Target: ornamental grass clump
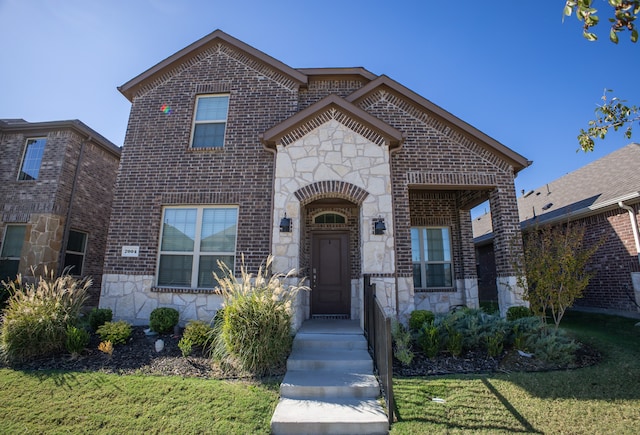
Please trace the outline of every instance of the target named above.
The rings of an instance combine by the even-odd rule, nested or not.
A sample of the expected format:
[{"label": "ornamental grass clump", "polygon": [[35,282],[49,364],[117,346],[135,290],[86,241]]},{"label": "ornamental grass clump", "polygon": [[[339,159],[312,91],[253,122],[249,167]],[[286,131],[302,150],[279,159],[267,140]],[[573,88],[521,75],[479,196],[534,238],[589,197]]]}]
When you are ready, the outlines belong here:
[{"label": "ornamental grass clump", "polygon": [[290,352],[293,339],[291,331],[291,305],[300,290],[309,289],[300,282],[296,285],[286,285],[285,281],[289,280],[294,274],[293,270],[286,274],[270,274],[273,257],[269,256],[265,265],[261,266],[255,276],[248,272],[242,257],[241,275],[239,279],[235,277],[233,271],[224,263],[218,262],[224,276],[218,276],[214,271],[214,277],[217,281],[224,300],[224,308],[222,319],[214,325],[213,356],[227,366],[232,367],[258,375],[263,375],[281,366]]},{"label": "ornamental grass clump", "polygon": [[67,338],[67,328],[76,324],[80,310],[87,298],[87,291],[91,284],[91,280],[86,278],[79,280],[66,273],[55,279],[53,271],[45,270],[44,275],[37,278],[35,283],[24,283],[20,274],[15,281],[2,284],[10,289],[11,296],[2,315],[2,325],[0,331],[0,349],[5,358],[12,362],[19,362],[32,358],[50,355],[64,350]]}]

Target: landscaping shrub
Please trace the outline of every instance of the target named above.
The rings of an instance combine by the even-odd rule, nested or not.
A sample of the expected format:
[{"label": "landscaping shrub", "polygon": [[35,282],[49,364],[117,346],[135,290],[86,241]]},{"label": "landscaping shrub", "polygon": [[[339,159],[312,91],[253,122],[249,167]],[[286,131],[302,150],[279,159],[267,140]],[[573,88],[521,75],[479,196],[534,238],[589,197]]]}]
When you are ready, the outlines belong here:
[{"label": "landscaping shrub", "polygon": [[282,282],[290,278],[295,271],[284,274],[269,275],[272,259],[270,255],[265,265],[260,267],[255,277],[247,271],[243,260],[240,279],[235,278],[233,272],[223,263],[218,263],[225,276],[221,277],[214,273],[225,301],[225,306],[221,324],[215,327],[214,357],[243,370],[258,374],[264,374],[284,363],[290,351],[292,342],[290,306],[298,291],[307,288],[300,285],[286,287]]},{"label": "landscaping shrub", "polygon": [[111,308],[93,308],[89,313],[87,317],[88,324],[92,331],[96,332],[98,328],[105,323],[112,321],[113,315]]},{"label": "landscaping shrub", "polygon": [[172,332],[174,328],[179,322],[179,313],[176,309],[168,307],[161,307],[153,310],[150,315],[150,329],[160,334],[164,334]]},{"label": "landscaping shrub", "polygon": [[461,355],[463,350],[463,343],[464,339],[463,334],[455,329],[449,325],[447,325],[447,349],[451,354],[452,356],[457,357]]},{"label": "landscaping shrub", "polygon": [[519,319],[519,318],[530,317],[534,315],[532,311],[528,307],[524,306],[511,306],[507,311],[506,317],[507,321],[513,321]]},{"label": "landscaping shrub", "polygon": [[67,334],[65,344],[66,349],[74,358],[78,356],[84,349],[89,343],[90,339],[90,334],[85,329],[76,327],[77,326],[67,325]]},{"label": "landscaping shrub", "polygon": [[198,321],[189,321],[186,325],[183,334],[183,338],[189,340],[192,345],[200,347],[204,350],[207,346],[207,345],[211,340],[211,336],[213,329],[209,324],[203,321],[196,320]]},{"label": "landscaping shrub", "polygon": [[502,352],[504,348],[504,334],[499,332],[492,336],[487,336],[486,341],[487,352],[490,357],[495,357],[499,356]]},{"label": "landscaping shrub", "polygon": [[121,320],[116,322],[106,322],[98,328],[96,332],[103,342],[110,342],[114,345],[119,344],[125,344],[131,335],[132,331],[131,325],[125,321]]},{"label": "landscaping shrub", "polygon": [[424,323],[422,327],[419,331],[417,338],[417,342],[421,349],[426,354],[428,358],[433,358],[437,355],[440,350],[441,346],[440,332],[438,327],[434,324]]},{"label": "landscaping shrub", "polygon": [[187,357],[191,355],[192,351],[193,344],[191,340],[184,336],[178,341],[178,346],[181,351],[183,357]]},{"label": "landscaping shrub", "polygon": [[12,295],[8,300],[2,316],[3,320],[0,332],[0,348],[3,354],[8,360],[17,362],[36,357],[45,356],[59,352],[64,350],[67,337],[67,327],[76,323],[82,306],[87,298],[87,291],[91,284],[91,279],[78,280],[66,274],[54,279],[54,273],[45,270],[44,276],[40,276],[35,283],[23,283],[20,274],[17,280],[7,284]]},{"label": "landscaping shrub", "polygon": [[426,310],[415,310],[411,312],[409,320],[409,327],[411,331],[418,332],[422,327],[424,323],[431,323],[434,321],[435,317],[434,313],[430,311]]},{"label": "landscaping shrub", "polygon": [[507,322],[499,316],[488,314],[482,310],[470,309],[462,309],[449,314],[445,317],[444,321],[448,326],[448,328],[459,332],[463,338],[463,348],[469,350],[476,350],[485,348],[488,340],[497,335],[505,336],[509,326]]},{"label": "landscaping shrub", "polygon": [[410,365],[414,357],[414,355],[411,349],[411,334],[402,324],[394,320],[392,324],[393,354],[403,365]]}]

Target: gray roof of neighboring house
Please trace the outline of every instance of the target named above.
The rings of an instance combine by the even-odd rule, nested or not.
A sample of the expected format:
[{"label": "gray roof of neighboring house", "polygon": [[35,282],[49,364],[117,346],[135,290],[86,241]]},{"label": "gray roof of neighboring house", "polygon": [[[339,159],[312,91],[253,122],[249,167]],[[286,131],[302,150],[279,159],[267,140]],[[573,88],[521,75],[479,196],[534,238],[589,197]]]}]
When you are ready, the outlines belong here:
[{"label": "gray roof of neighboring house", "polygon": [[[557,220],[570,220],[598,213],[611,208],[616,208],[619,201],[640,202],[640,144],[632,143],[609,154],[560,178],[529,192],[518,198],[518,204],[521,226],[526,227],[533,224],[553,222]],[[476,243],[490,239],[492,231],[491,214],[487,213],[473,220],[473,232]]]},{"label": "gray roof of neighboring house", "polygon": [[58,129],[72,129],[87,137],[107,151],[113,154],[119,158],[121,154],[121,148],[117,146],[100,134],[79,120],[70,120],[39,122],[29,122],[22,119],[0,119],[0,131],[15,132],[35,132],[40,133]]}]

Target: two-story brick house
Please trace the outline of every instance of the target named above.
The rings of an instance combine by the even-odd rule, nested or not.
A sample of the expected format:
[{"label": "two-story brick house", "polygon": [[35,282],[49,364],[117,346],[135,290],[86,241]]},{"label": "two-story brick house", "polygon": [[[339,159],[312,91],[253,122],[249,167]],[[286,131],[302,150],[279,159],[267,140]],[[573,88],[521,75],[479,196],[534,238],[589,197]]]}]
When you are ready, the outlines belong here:
[{"label": "two-story brick house", "polygon": [[58,274],[68,267],[71,274],[81,276],[91,276],[93,280],[89,303],[98,304],[112,197],[120,156],[120,149],[88,126],[77,120],[45,122],[29,122],[19,119],[2,119],[0,123],[0,148],[3,154],[0,163],[0,280],[14,279],[18,272],[27,277],[32,276],[31,268],[36,267],[36,274],[42,274],[45,268]]},{"label": "two-story brick house", "polygon": [[274,255],[274,271],[285,272],[293,268],[308,279],[312,291],[302,295],[296,307],[296,323],[310,316],[361,319],[363,276],[369,274],[388,313],[404,318],[416,307],[443,312],[458,304],[477,306],[477,277],[469,209],[488,199],[495,213],[496,249],[504,307],[521,303],[511,284],[515,284],[508,247],[512,238],[519,236],[514,176],[531,162],[387,76],[378,76],[362,68],[295,69],[218,30],[181,50],[118,88],[133,103],[115,193],[100,304],[113,309],[116,316],[139,324],[147,323],[151,310],[161,305],[178,308],[182,319],[210,319],[221,304],[211,273],[220,259],[238,272],[242,254],[250,271],[255,271],[270,253]]}]

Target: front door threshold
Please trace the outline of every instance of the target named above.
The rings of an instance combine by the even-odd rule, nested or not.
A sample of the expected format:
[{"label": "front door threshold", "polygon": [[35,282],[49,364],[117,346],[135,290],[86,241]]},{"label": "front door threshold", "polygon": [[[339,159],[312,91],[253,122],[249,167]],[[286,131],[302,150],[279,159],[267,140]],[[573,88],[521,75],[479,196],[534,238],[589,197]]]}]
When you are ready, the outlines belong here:
[{"label": "front door threshold", "polygon": [[311,317],[312,320],[349,320],[350,316],[347,314],[313,314]]}]

